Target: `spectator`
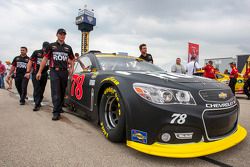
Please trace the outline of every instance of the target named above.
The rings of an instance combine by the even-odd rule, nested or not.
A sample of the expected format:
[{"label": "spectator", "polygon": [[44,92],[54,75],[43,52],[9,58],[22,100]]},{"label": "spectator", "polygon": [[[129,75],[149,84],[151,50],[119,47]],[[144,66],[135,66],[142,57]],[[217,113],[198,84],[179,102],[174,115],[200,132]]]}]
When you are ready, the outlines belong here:
[{"label": "spectator", "polygon": [[204,77],[212,79],[215,79],[216,78],[215,73],[215,68],[213,67],[213,63],[210,59],[208,63],[205,67],[201,68],[204,70]]},{"label": "spectator", "polygon": [[232,62],[231,61],[230,66],[232,69],[231,74],[230,72],[230,77],[229,86],[231,89],[234,95],[235,93],[235,86],[237,82],[238,74],[238,69],[237,69],[235,64],[236,63]]},{"label": "spectator", "polygon": [[[13,73],[10,77],[10,78],[7,79],[6,77],[6,81],[8,85],[8,86],[7,90],[12,89],[12,81],[14,77],[14,71]],[[9,61],[4,62],[6,63],[7,67],[7,68],[6,70],[7,74],[9,74],[11,67],[11,62]]]},{"label": "spectator", "polygon": [[230,74],[228,70],[229,69],[225,69],[224,74],[230,75]]},{"label": "spectator", "polygon": [[182,74],[186,74],[186,69],[185,68],[181,63],[181,59],[179,58],[176,59],[176,64],[174,64],[171,68],[171,72],[176,73]]},{"label": "spectator", "polygon": [[4,79],[5,74],[6,70],[5,65],[1,63],[3,62],[0,60],[0,88],[5,88]]},{"label": "spectator", "polygon": [[153,60],[152,55],[147,53],[147,48],[146,44],[141,44],[139,47],[141,54],[139,58],[143,59],[144,60],[153,64]]},{"label": "spectator", "polygon": [[244,87],[244,92],[247,96],[248,98],[246,99],[250,100],[250,92],[249,94],[250,88],[250,62],[248,62],[248,66],[244,75],[245,80]]},{"label": "spectator", "polygon": [[201,69],[201,68],[199,64],[196,60],[195,57],[191,57],[191,61],[186,65],[187,75],[194,75],[192,74],[196,73],[196,71]]}]

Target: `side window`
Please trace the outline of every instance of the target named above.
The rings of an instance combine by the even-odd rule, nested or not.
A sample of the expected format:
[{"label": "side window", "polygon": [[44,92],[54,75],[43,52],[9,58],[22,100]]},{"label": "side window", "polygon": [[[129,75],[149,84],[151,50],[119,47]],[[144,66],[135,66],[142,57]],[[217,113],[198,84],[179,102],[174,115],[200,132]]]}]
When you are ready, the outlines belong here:
[{"label": "side window", "polygon": [[75,70],[74,73],[79,73],[83,71],[83,70],[78,62],[76,60],[74,67]]},{"label": "side window", "polygon": [[84,68],[87,68],[91,66],[92,64],[89,58],[90,57],[84,57],[86,56],[82,57],[81,56],[80,60],[84,66]]},{"label": "side window", "polygon": [[84,71],[88,71],[89,69],[92,65],[91,61],[90,61],[89,57],[81,57],[80,59],[75,62],[75,73],[79,73]]}]

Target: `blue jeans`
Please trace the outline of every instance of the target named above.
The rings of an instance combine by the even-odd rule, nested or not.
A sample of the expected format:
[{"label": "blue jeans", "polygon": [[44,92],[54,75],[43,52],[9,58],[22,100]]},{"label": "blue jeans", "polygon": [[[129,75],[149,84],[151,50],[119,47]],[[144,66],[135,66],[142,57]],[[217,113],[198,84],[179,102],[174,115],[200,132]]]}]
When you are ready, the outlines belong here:
[{"label": "blue jeans", "polygon": [[0,88],[5,88],[4,78],[4,74],[1,74],[0,77]]}]

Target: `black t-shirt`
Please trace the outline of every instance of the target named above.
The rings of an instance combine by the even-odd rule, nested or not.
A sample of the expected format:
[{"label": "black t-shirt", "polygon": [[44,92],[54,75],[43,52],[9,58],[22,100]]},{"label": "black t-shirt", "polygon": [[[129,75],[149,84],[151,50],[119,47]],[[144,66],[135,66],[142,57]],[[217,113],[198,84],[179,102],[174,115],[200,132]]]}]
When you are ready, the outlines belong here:
[{"label": "black t-shirt", "polygon": [[16,77],[23,77],[25,75],[27,66],[29,59],[29,57],[27,55],[23,57],[20,55],[21,56],[16,56],[13,60],[12,64],[15,68],[16,66]]},{"label": "black t-shirt", "polygon": [[50,67],[53,68],[58,68],[66,70],[68,66],[68,58],[72,60],[74,59],[74,55],[71,46],[68,45],[64,43],[62,45],[58,42],[53,42],[55,43],[51,43],[46,49],[44,55],[46,57],[50,60]]},{"label": "black t-shirt", "polygon": [[144,60],[153,64],[153,59],[151,54],[146,54],[146,56],[140,55],[139,59],[140,58]]},{"label": "black t-shirt", "polygon": [[[44,56],[43,54],[43,50],[42,49],[40,50],[35,50],[31,56],[30,59],[33,63],[32,65],[34,70],[33,69],[33,73],[37,73],[40,67],[40,63],[41,63]],[[49,68],[49,64],[48,62],[42,72],[43,73],[47,73],[47,72]]]}]

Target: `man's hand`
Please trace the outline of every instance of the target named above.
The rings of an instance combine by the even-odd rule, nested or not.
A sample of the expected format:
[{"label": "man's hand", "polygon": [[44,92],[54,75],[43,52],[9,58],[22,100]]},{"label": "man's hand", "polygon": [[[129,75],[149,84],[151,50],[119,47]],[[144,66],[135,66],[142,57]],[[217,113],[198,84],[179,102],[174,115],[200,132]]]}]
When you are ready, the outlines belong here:
[{"label": "man's hand", "polygon": [[36,78],[38,80],[42,79],[41,78],[41,73],[37,73]]},{"label": "man's hand", "polygon": [[30,73],[26,73],[24,77],[28,79],[30,79]]},{"label": "man's hand", "polygon": [[73,73],[73,68],[69,68],[69,75],[70,77]]},{"label": "man's hand", "polygon": [[10,80],[10,77],[12,76],[8,75],[7,74],[6,81]]}]

